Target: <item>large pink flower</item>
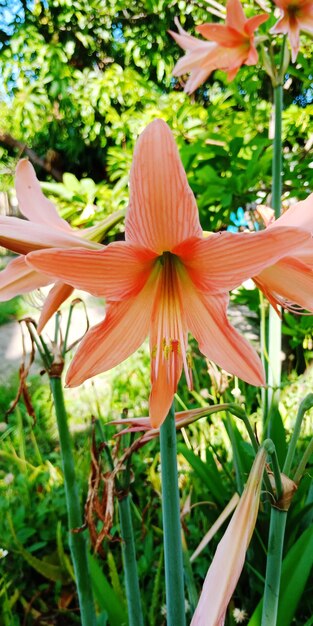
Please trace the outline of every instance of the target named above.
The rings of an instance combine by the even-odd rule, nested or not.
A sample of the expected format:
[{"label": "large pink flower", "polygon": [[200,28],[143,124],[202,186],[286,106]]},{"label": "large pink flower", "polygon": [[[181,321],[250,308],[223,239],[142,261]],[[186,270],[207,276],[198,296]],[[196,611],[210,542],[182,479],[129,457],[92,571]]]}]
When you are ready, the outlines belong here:
[{"label": "large pink flower", "polygon": [[250,65],[256,65],[258,56],[254,41],[254,31],[264,22],[268,19],[268,15],[262,14],[246,19],[241,5],[240,0],[228,0],[227,5],[226,24],[203,24],[195,29],[209,41],[201,40],[190,35],[177,22],[179,33],[168,31],[181,47],[188,53],[177,62],[173,71],[174,77],[190,72],[191,74],[185,86],[185,91],[190,94],[197,89],[215,69],[220,69],[227,72],[228,80],[232,80],[236,75],[239,69],[243,64]]},{"label": "large pink flower", "polygon": [[266,268],[253,279],[257,285],[264,293],[276,310],[278,305],[291,310],[297,310],[296,305],[313,312],[313,242],[312,238],[313,230],[313,193],[307,199],[293,205],[275,221],[273,210],[263,206],[259,211],[267,225],[267,229],[272,231],[282,226],[296,226],[306,230],[311,237],[308,241],[302,244],[289,255]]},{"label": "large pink flower", "polygon": [[[16,192],[20,211],[27,220],[9,216],[0,216],[0,245],[20,255],[9,263],[6,269],[0,272],[0,301],[5,301],[17,295],[31,291],[55,281],[43,273],[36,271],[25,262],[25,255],[31,251],[46,248],[72,248],[77,246],[92,249],[104,249],[101,245],[93,241],[107,228],[121,219],[121,212],[115,214],[99,225],[88,229],[76,230],[72,229],[68,223],[59,216],[55,207],[45,196],[42,192],[33,167],[27,159],[23,159],[17,164],[15,182]],[[64,283],[57,281],[46,299],[39,322],[39,333],[47,321],[73,291],[73,287]]]},{"label": "large pink flower", "polygon": [[107,303],[105,320],[90,330],[81,343],[68,371],[66,381],[69,386],[79,385],[86,379],[113,367],[128,357],[142,344],[146,336],[150,334],[151,370],[150,420],[153,426],[158,426],[164,419],[170,407],[183,367],[189,385],[191,384],[187,354],[188,330],[196,338],[202,353],[225,369],[254,385],[264,384],[264,378],[260,359],[247,341],[236,332],[227,319],[228,290],[238,285],[247,277],[258,274],[264,267],[280,258],[309,238],[306,232],[294,228],[268,229],[259,233],[219,233],[203,238],[195,199],[190,188],[172,135],[167,125],[162,120],[155,120],[144,131],[137,142],[130,177],[130,199],[125,228],[125,241],[109,244],[103,251],[81,250],[62,250],[38,251],[27,255],[27,262],[37,270],[59,278],[67,283],[98,296],[105,296]]},{"label": "large pink flower", "polygon": [[275,4],[281,9],[281,17],[271,30],[272,33],[280,33],[288,35],[292,52],[292,61],[295,62],[299,50],[300,42],[300,31],[302,30],[313,34],[313,0],[274,0]]}]

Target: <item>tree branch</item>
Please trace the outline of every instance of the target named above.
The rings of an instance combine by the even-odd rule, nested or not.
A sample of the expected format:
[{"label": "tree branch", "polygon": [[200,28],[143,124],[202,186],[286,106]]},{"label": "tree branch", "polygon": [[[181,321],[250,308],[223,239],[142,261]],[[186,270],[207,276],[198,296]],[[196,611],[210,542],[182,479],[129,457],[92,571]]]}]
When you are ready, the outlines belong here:
[{"label": "tree branch", "polygon": [[38,166],[42,168],[53,176],[56,181],[62,181],[62,172],[55,168],[49,160],[41,158],[34,150],[30,148],[24,143],[16,139],[8,133],[0,131],[0,142],[6,146],[18,149],[20,152],[21,156],[24,155],[28,156],[31,162]]}]

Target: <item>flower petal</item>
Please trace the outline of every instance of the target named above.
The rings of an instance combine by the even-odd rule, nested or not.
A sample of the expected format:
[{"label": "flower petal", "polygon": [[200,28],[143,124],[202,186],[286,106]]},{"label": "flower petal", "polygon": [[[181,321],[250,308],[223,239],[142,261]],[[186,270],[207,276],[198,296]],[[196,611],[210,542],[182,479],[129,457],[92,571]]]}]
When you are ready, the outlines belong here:
[{"label": "flower petal", "polygon": [[44,250],[35,252],[27,256],[27,262],[33,267],[50,275],[56,276],[63,281],[77,288],[85,290],[95,296],[103,296],[110,300],[118,300],[131,297],[139,293],[146,281],[151,271],[156,255],[149,250],[138,248],[125,242],[114,242],[104,249],[95,251],[82,249],[60,250]]},{"label": "flower petal", "polygon": [[52,247],[62,248],[82,246],[93,249],[97,249],[101,246],[92,242],[88,242],[74,235],[72,229],[68,232],[64,230],[53,228],[47,224],[36,224],[29,221],[14,217],[4,216],[0,216],[0,245],[20,254],[26,254],[34,250]]},{"label": "flower petal", "polygon": [[181,276],[183,269],[173,255],[164,255],[159,275],[158,287],[155,294],[150,331],[151,373],[152,388],[150,398],[150,416],[152,427],[158,427],[163,422],[170,408],[180,378],[183,364],[187,381],[190,388],[189,369],[187,363],[186,351],[187,347],[187,328],[186,317],[183,305],[184,297]]},{"label": "flower petal", "polygon": [[282,227],[271,227],[263,231],[255,233],[239,233],[223,232],[212,235],[205,239],[195,239],[176,247],[172,252],[181,258],[188,272],[194,283],[199,290],[212,293],[222,290],[231,290],[248,278],[257,275],[264,269],[284,256],[289,255],[301,245],[310,240],[310,234],[302,229]]},{"label": "flower petal", "polygon": [[212,69],[220,69],[224,71],[230,71],[234,69],[239,67],[244,64],[248,56],[249,52],[249,45],[246,43],[241,44],[243,45],[232,48],[226,48],[217,44],[208,54],[205,61],[205,65]]},{"label": "flower petal", "polygon": [[34,169],[28,159],[23,159],[18,162],[16,169],[15,185],[19,208],[23,215],[33,222],[47,225],[70,232],[72,230],[69,224],[59,216],[55,207],[43,194]]},{"label": "flower petal", "polygon": [[207,75],[215,69],[215,65],[208,62],[207,61],[212,50],[216,48],[216,44],[206,44],[207,49],[198,48],[188,53],[180,59],[176,64],[173,70],[173,76],[179,76],[194,70],[198,70],[202,68],[206,71]]},{"label": "flower petal", "polygon": [[52,316],[60,307],[63,302],[71,295],[73,291],[73,287],[63,283],[57,282],[50,291],[46,299],[45,300],[37,327],[37,332],[40,334],[46,324]]},{"label": "flower petal", "polygon": [[289,304],[294,303],[312,312],[313,312],[313,269],[297,259],[286,257],[270,267],[266,268],[254,279],[257,285],[265,294],[270,299],[283,306],[285,300],[287,309]]},{"label": "flower petal", "polygon": [[258,512],[262,479],[265,466],[266,456],[264,449],[260,448],[253,465],[245,488],[235,512],[218,546],[204,582],[199,602],[190,626],[223,626],[227,608],[243,568],[245,557],[256,522]]},{"label": "flower petal", "polygon": [[[286,211],[273,223],[271,223],[271,228],[281,226],[293,226],[304,229],[313,234],[313,192],[304,200],[294,204]],[[272,211],[269,208],[268,211]]]},{"label": "flower petal", "polygon": [[175,375],[169,375],[169,371],[168,364],[162,360],[159,365],[157,376],[152,380],[152,384],[149,402],[149,410],[150,420],[152,428],[158,428],[164,421],[170,409],[177,389],[177,385],[182,371],[182,361],[181,356],[177,354],[176,356],[177,362],[175,368]]},{"label": "flower petal", "polygon": [[29,267],[26,262],[24,256],[21,256],[12,260],[3,271],[0,272],[0,301],[6,301],[18,295],[29,292],[50,283],[52,279],[40,273]]},{"label": "flower petal", "polygon": [[254,31],[263,23],[269,19],[269,15],[264,13],[262,14],[256,15],[252,17],[247,20],[244,27],[244,31],[250,36],[253,35]]},{"label": "flower petal", "polygon": [[187,51],[192,51],[198,49],[203,49],[207,50],[211,46],[207,42],[188,34],[188,33],[181,28],[179,33],[169,30],[169,33],[175,40],[181,48]]},{"label": "flower petal", "polygon": [[104,321],[90,329],[81,342],[68,370],[66,380],[67,385],[71,387],[79,385],[92,376],[108,370],[119,364],[138,349],[148,334],[149,327],[156,285],[154,281],[149,281],[139,295],[128,300],[108,305]]},{"label": "flower petal", "polygon": [[228,26],[220,24],[213,24],[206,23],[196,27],[197,32],[198,32],[207,39],[215,42],[226,48],[231,48],[239,46],[247,42],[247,35],[238,31]]},{"label": "flower petal", "polygon": [[226,312],[228,301],[228,296],[221,294],[214,296],[208,296],[200,295],[190,284],[184,285],[185,306],[188,328],[198,342],[200,351],[208,358],[230,373],[255,386],[264,385],[265,381],[262,363],[256,352],[251,346],[231,325],[227,317]]},{"label": "flower petal", "polygon": [[242,31],[246,22],[246,18],[240,0],[228,0],[226,7],[226,24],[231,27],[237,30]]},{"label": "flower petal", "polygon": [[184,90],[187,94],[191,94],[200,86],[205,82],[212,72],[214,68],[207,68],[203,69],[196,69],[192,70],[190,76],[185,85]]},{"label": "flower petal", "polygon": [[[258,214],[262,219],[266,227],[270,225],[271,223],[275,221],[275,213],[273,209],[268,207],[265,205],[259,205],[255,208]],[[293,224],[285,224],[290,226]]]},{"label": "flower petal", "polygon": [[126,221],[125,233],[126,241],[151,249],[158,253],[171,249],[181,241],[191,236],[200,236],[201,230],[196,202],[187,180],[172,133],[166,123],[160,119],[149,124],[139,138],[135,149],[130,179],[130,201]]}]

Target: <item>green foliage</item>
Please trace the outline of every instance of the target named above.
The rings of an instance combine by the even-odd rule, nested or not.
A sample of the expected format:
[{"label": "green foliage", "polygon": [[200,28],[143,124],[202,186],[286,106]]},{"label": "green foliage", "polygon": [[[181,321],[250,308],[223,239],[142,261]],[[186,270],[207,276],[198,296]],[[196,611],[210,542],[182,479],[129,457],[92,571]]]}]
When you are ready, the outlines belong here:
[{"label": "green foliage", "polygon": [[[191,3],[186,0],[157,0],[125,1],[40,0],[34,3],[24,1],[9,29],[0,30],[0,183],[1,191],[10,189],[15,162],[22,155],[21,144],[9,145],[3,133],[32,148],[45,167],[37,169],[45,191],[75,228],[89,227],[127,206],[129,173],[135,141],[145,126],[158,116],[167,121],[173,130],[191,186],[197,198],[202,225],[208,231],[228,228],[231,211],[249,207],[252,224],[256,223],[255,202],[270,203],[272,145],[268,135],[271,108],[269,80],[258,67],[244,67],[230,85],[222,72],[215,72],[191,99],[182,92],[182,83],[172,78],[172,68],[182,53],[168,33],[177,15],[188,32],[204,21],[215,21],[206,3]],[[67,524],[60,454],[51,398],[44,379],[34,377],[27,381],[38,420],[33,424],[21,404],[9,418],[9,426],[1,433],[0,468],[0,536],[9,555],[0,560],[0,626],[28,626],[51,618],[61,626],[79,623],[66,530]],[[219,413],[190,426],[178,439],[181,500],[187,506],[183,518],[187,554],[193,552],[237,489],[241,491],[254,455],[241,421]],[[103,424],[107,444],[116,451],[115,429],[104,424],[127,408],[130,415],[147,415],[149,358],[146,345],[135,356],[82,390],[67,390],[79,484],[85,501],[90,463],[90,414],[96,414]],[[145,620],[152,626],[163,625],[164,589],[158,441],[153,441],[132,456],[132,502],[140,581],[144,594]],[[313,188],[309,137],[313,133],[310,83],[312,50],[304,45],[294,67],[289,70],[290,88],[284,95],[283,129],[284,139],[284,201],[304,198]],[[279,619],[282,626],[296,620],[297,626],[309,626],[313,607],[308,586],[311,559],[313,496],[312,482],[308,474],[301,483],[290,509],[286,534],[286,552]],[[191,342],[194,388],[191,393],[180,383],[177,408],[235,400],[232,391],[238,391],[260,439],[263,427],[258,391],[242,383],[238,383],[205,361]],[[120,541],[104,542],[104,561],[90,557],[92,579],[99,612],[99,626],[126,623]],[[264,501],[243,574],[234,595],[234,606],[243,607],[251,615],[263,592],[268,524],[268,504]],[[293,414],[304,388],[312,386],[311,374],[297,380],[289,371],[280,409],[272,419],[270,436],[274,439],[281,464],[293,426]],[[297,356],[298,372],[312,358],[312,318],[284,315],[284,332]],[[192,565],[196,591],[200,590],[206,572],[223,531],[223,527]],[[259,302],[257,290],[240,289],[232,297],[236,306],[249,307],[258,322]],[[0,406],[3,415],[14,398],[19,383],[16,377],[1,387]],[[21,313],[21,301],[17,299],[0,307],[0,325]],[[298,456],[309,442],[310,419],[308,415]],[[115,506],[111,535],[119,539],[119,523]],[[120,238],[123,227],[118,219],[108,238]],[[117,453],[121,453],[129,442],[123,439]],[[226,626],[234,625],[229,611]]]}]

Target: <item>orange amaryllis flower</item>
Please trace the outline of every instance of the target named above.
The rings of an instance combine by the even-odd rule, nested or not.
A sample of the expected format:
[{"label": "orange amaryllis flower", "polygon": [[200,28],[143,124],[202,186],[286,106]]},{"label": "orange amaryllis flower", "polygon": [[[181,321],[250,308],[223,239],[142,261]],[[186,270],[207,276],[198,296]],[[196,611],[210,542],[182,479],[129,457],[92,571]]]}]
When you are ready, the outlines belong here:
[{"label": "orange amaryllis flower", "polygon": [[[63,248],[84,247],[94,249],[100,249],[104,247],[92,241],[97,237],[99,225],[88,229],[74,231],[66,221],[60,218],[54,205],[43,195],[33,167],[27,159],[22,159],[17,165],[15,183],[18,202],[21,212],[28,220],[7,216],[0,216],[0,244],[8,249],[21,255],[10,262],[5,270],[0,273],[0,301],[5,301],[19,294],[25,293],[51,283],[51,278],[31,268],[25,261],[25,256],[28,252],[39,249],[52,247]],[[71,295],[74,288],[58,281],[50,292],[43,308],[38,327],[39,332],[50,317],[59,307],[65,299]],[[122,217],[116,214],[116,221]]]},{"label": "orange amaryllis flower", "polygon": [[266,207],[261,207],[257,210],[263,218],[268,230],[273,231],[282,226],[297,226],[307,231],[312,236],[292,253],[266,268],[259,274],[253,278],[256,284],[263,292],[276,310],[278,305],[292,311],[299,311],[299,307],[313,312],[313,243],[312,239],[313,229],[313,193],[304,200],[293,205],[275,221],[274,216],[274,211]]},{"label": "orange amaryllis flower", "polygon": [[226,370],[255,385],[262,385],[265,379],[259,358],[248,342],[236,332],[227,319],[228,291],[250,276],[255,275],[309,237],[304,231],[289,228],[268,230],[257,233],[217,233],[203,239],[196,202],[189,185],[170,128],[161,120],[154,120],[144,131],[137,142],[130,177],[130,200],[126,218],[125,241],[109,244],[104,251],[81,250],[37,251],[26,256],[31,267],[59,278],[70,284],[107,299],[106,318],[87,333],[80,345],[68,371],[66,381],[68,386],[77,386],[88,378],[113,367],[128,357],[141,345],[148,334],[150,335],[151,371],[150,419],[154,427],[159,426],[168,414],[183,366],[189,387],[191,382],[187,352],[188,329],[196,338],[203,353]]},{"label": "orange amaryllis flower", "polygon": [[260,448],[254,462],[245,488],[238,505],[225,533],[218,546],[204,582],[199,602],[191,622],[191,626],[224,626],[226,611],[244,565],[245,557],[254,529],[258,512],[262,479],[265,466],[266,454],[264,448]]},{"label": "orange amaryllis flower", "polygon": [[292,52],[292,61],[295,62],[299,50],[300,42],[300,31],[302,30],[313,34],[313,0],[274,0],[275,4],[280,8],[282,15],[281,17],[271,30],[272,33],[280,33],[288,35]]},{"label": "orange amaryllis flower", "polygon": [[208,77],[214,70],[219,69],[227,72],[228,80],[233,80],[242,64],[253,65],[257,64],[258,56],[254,41],[254,31],[264,22],[268,19],[268,15],[264,14],[257,15],[249,19],[245,17],[240,0],[228,0],[226,10],[226,24],[202,24],[195,29],[209,41],[200,40],[186,33],[176,20],[179,32],[168,31],[176,41],[187,53],[174,67],[173,75],[178,76],[190,72],[190,77],[185,86],[185,91],[190,94],[197,89]]}]

